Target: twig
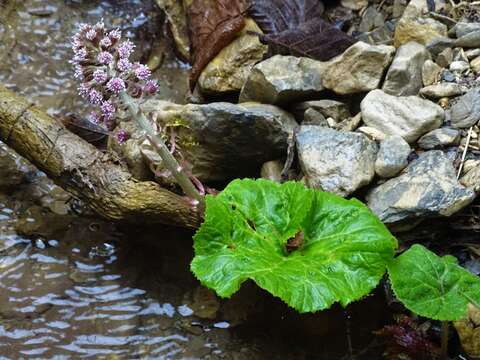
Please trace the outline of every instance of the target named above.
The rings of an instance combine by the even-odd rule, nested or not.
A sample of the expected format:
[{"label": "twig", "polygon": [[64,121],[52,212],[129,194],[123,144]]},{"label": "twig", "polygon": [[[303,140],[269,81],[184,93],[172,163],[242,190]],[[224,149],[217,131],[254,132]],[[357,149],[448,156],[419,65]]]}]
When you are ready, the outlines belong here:
[{"label": "twig", "polygon": [[465,147],[463,152],[460,164],[457,175],[457,181],[460,177],[461,173],[462,172],[466,156],[469,146],[473,129],[473,125],[472,127],[470,127],[466,141]]},{"label": "twig", "polygon": [[281,177],[282,181],[284,181],[288,180],[288,173],[293,163],[293,162],[295,155],[295,149],[296,139],[297,129],[294,129],[291,135],[288,140],[287,158],[285,162],[284,167],[281,172]]},{"label": "twig", "polygon": [[449,322],[447,321],[442,321],[441,334],[441,359],[444,360],[448,360],[448,352],[449,332]]}]

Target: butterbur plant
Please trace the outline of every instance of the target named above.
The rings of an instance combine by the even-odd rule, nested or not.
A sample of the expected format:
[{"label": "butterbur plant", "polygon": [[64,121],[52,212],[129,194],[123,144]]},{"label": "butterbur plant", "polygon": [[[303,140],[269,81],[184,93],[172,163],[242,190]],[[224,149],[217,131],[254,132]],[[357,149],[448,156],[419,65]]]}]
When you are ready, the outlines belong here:
[{"label": "butterbur plant", "polygon": [[[188,197],[192,199],[194,204],[201,202],[203,198],[193,183],[183,170],[160,135],[142,110],[140,104],[144,101],[158,92],[158,83],[151,78],[151,71],[147,66],[138,62],[132,62],[130,58],[133,53],[135,46],[129,39],[123,40],[121,32],[117,29],[107,30],[102,21],[94,25],[84,24],[80,25],[77,33],[73,36],[72,45],[74,55],[71,61],[74,67],[74,76],[80,81],[79,94],[96,109],[90,113],[90,121],[104,125],[109,130],[114,130],[122,113],[127,112],[130,118],[136,121],[160,156],[165,166],[170,172]],[[129,133],[120,129],[117,133],[117,139],[121,144],[129,138]]]}]

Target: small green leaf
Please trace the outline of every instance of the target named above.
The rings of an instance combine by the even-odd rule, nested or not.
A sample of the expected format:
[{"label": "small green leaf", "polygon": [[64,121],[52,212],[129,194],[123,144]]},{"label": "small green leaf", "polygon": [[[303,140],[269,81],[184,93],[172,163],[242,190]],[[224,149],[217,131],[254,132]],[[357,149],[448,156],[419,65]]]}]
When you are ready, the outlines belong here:
[{"label": "small green leaf", "polygon": [[191,265],[192,271],[204,285],[214,290],[222,297],[228,297],[236,292],[244,281],[251,279],[260,287],[279,297],[300,312],[316,311],[328,308],[335,302],[340,302],[343,306],[368,294],[378,283],[385,272],[386,264],[393,259],[396,241],[386,228],[371,212],[367,207],[357,200],[346,200],[335,195],[305,188],[301,183],[290,182],[281,184],[265,180],[245,180],[234,180],[218,197],[207,196],[205,221],[194,237],[195,256]]},{"label": "small green leaf", "polygon": [[394,260],[387,267],[394,292],[398,299],[410,310],[416,314],[436,320],[453,321],[466,317],[468,302],[476,305],[480,304],[480,278],[456,264],[456,258],[449,256],[440,257],[417,243]]}]

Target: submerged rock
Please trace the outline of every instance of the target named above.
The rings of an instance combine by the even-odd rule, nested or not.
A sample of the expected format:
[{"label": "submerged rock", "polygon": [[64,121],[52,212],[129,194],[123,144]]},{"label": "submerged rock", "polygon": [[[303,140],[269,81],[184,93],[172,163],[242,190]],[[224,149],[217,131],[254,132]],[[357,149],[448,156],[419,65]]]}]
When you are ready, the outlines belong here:
[{"label": "submerged rock", "polygon": [[290,102],[296,100],[308,98],[321,92],[324,88],[322,82],[323,63],[307,58],[276,55],[256,65],[252,70],[240,94],[239,102],[257,101],[262,103],[275,104]]},{"label": "submerged rock", "polygon": [[412,143],[425,133],[441,126],[444,118],[444,110],[439,106],[429,101],[416,96],[398,97],[386,94],[381,90],[373,90],[365,97],[361,103],[362,117],[365,124],[375,128],[387,135],[398,135],[404,138],[408,143]]},{"label": "submerged rock", "polygon": [[180,150],[192,166],[192,173],[203,181],[210,181],[230,179],[236,177],[251,176],[260,170],[261,165],[265,162],[284,157],[288,148],[287,141],[297,124],[292,115],[275,106],[255,103],[246,103],[238,105],[223,102],[200,105],[194,104],[180,105],[162,101],[151,101],[144,106],[146,111],[152,112],[161,126],[174,126],[180,146],[183,139],[186,143]]},{"label": "submerged rock", "polygon": [[381,45],[370,45],[363,42],[357,42],[349,48],[342,54],[324,64],[323,75],[322,77],[324,86],[338,94],[345,95],[369,91],[375,89],[379,86],[383,76],[392,59],[395,52],[395,48],[391,46]]},{"label": "submerged rock", "polygon": [[257,35],[250,33],[261,33],[260,29],[253,20],[247,19],[246,24],[244,28],[237,38],[224,48],[220,52],[205,68],[202,72],[199,78],[198,83],[203,92],[211,94],[218,94],[239,91],[245,83],[254,65],[263,59],[269,48],[261,43]]},{"label": "submerged rock", "polygon": [[460,98],[458,100],[447,112],[447,120],[451,121],[453,127],[458,128],[467,128],[476,124],[480,119],[480,88],[476,88],[471,90]]},{"label": "submerged rock", "polygon": [[401,46],[400,46],[387,73],[385,81],[382,88],[387,94],[400,96],[417,95],[422,85],[422,68],[425,62],[430,59],[430,55],[424,46],[415,42],[410,42]]},{"label": "submerged rock", "polygon": [[384,223],[391,224],[418,217],[437,216],[450,216],[472,202],[475,197],[474,191],[464,187],[458,183],[453,165],[442,151],[429,151],[422,154],[407,167],[403,174],[384,183],[373,189],[367,196],[367,204],[371,209]]},{"label": "submerged rock", "polygon": [[455,129],[444,127],[445,128],[436,129],[428,133],[421,137],[418,141],[418,145],[422,148],[428,150],[440,147],[455,145],[458,145],[460,138],[460,132]]},{"label": "submerged rock", "polygon": [[320,126],[302,125],[297,136],[297,146],[300,164],[305,175],[307,184],[312,187],[337,194],[341,196],[347,196],[359,188],[370,183],[374,176],[374,166],[377,149],[375,142],[371,141],[364,134],[349,132],[342,132]]},{"label": "submerged rock", "polygon": [[389,178],[396,175],[408,165],[408,157],[411,153],[411,149],[408,143],[400,136],[391,136],[380,142],[380,147],[375,164],[375,172],[380,176],[384,178]]}]

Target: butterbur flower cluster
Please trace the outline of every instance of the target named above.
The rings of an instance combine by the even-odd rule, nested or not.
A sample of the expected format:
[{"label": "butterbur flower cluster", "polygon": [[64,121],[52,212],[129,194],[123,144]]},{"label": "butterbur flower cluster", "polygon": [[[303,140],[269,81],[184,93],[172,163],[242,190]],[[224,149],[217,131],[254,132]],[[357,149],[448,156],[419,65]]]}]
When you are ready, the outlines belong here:
[{"label": "butterbur flower cluster", "polygon": [[[90,116],[91,121],[105,125],[110,131],[116,126],[115,117],[122,105],[118,95],[124,91],[132,97],[137,99],[155,95],[159,89],[156,81],[151,79],[151,71],[147,66],[139,63],[132,63],[129,59],[133,52],[135,46],[129,39],[122,41],[122,33],[117,29],[108,31],[102,21],[94,25],[81,24],[78,31],[73,37],[72,44],[74,55],[71,62],[74,67],[74,76],[82,82],[78,89],[80,95],[91,104],[97,107],[97,110],[92,112]],[[124,141],[129,137],[122,132],[119,140]]]}]

